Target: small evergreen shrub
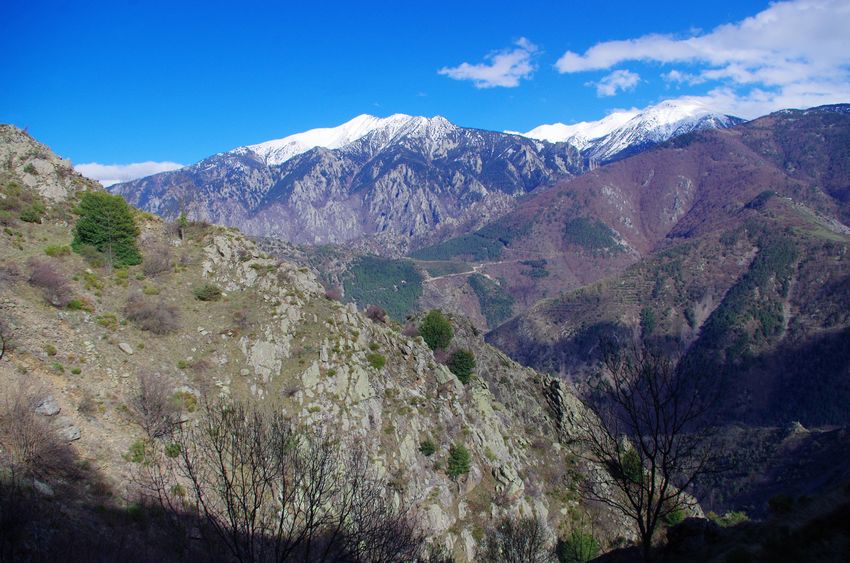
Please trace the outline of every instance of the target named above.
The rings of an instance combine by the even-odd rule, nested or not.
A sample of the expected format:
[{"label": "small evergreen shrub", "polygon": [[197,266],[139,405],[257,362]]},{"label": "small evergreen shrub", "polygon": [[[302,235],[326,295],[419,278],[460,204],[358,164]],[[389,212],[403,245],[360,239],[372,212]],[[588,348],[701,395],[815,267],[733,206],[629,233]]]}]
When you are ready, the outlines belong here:
[{"label": "small evergreen shrub", "polygon": [[[180,405],[181,405],[184,410],[190,413],[195,412],[198,406],[198,399],[193,393],[186,391],[178,391],[174,396],[175,402]],[[180,362],[178,362],[178,368],[179,366]],[[184,370],[185,368],[179,368]]]},{"label": "small evergreen shrub", "polygon": [[146,462],[147,449],[145,441],[140,439],[131,444],[126,455],[124,456],[127,461],[138,464]]},{"label": "small evergreen shrub", "polygon": [[454,479],[469,472],[471,465],[471,457],[467,448],[461,444],[456,444],[451,446],[447,463],[447,474]]},{"label": "small evergreen shrub", "polygon": [[97,317],[96,320],[97,324],[101,326],[110,330],[115,330],[118,325],[118,321],[117,316],[113,313],[105,313]]},{"label": "small evergreen shrub", "polygon": [[429,347],[433,350],[448,347],[453,337],[454,333],[450,322],[446,316],[439,310],[431,310],[419,326],[419,333]]},{"label": "small evergreen shrub", "polygon": [[66,307],[67,309],[77,311],[81,311],[94,312],[94,307],[92,303],[88,300],[84,298],[79,299],[73,299],[69,301]]},{"label": "small evergreen shrub", "polygon": [[386,358],[382,354],[375,352],[370,352],[366,357],[369,364],[374,368],[379,370],[383,368],[386,362]]},{"label": "small evergreen shrub", "polygon": [[649,336],[653,333],[656,326],[656,319],[654,311],[648,307],[643,307],[640,312],[640,324],[643,336],[645,337]]},{"label": "small evergreen shrub", "polygon": [[420,443],[419,451],[427,457],[433,455],[436,451],[436,446],[432,440],[426,439]]},{"label": "small evergreen shrub", "polygon": [[449,359],[447,364],[451,372],[456,375],[462,384],[468,384],[476,364],[474,356],[470,351],[464,350],[456,350]]},{"label": "small evergreen shrub", "polygon": [[644,468],[639,455],[634,449],[625,450],[620,457],[620,469],[625,477],[630,481],[637,484],[642,482],[644,478]]},{"label": "small evergreen shrub", "polygon": [[665,524],[670,527],[675,526],[681,523],[685,518],[685,512],[680,508],[675,508],[675,509],[666,514],[663,519]]},{"label": "small evergreen shrub", "polygon": [[749,518],[745,512],[741,511],[735,511],[727,512],[722,515],[719,515],[712,511],[709,511],[706,516],[721,527],[732,527],[744,522],[749,521]]},{"label": "small evergreen shrub", "polygon": [[216,301],[220,299],[222,295],[221,289],[217,286],[213,284],[206,284],[194,289],[194,295],[197,300],[208,302],[211,301]]},{"label": "small evergreen shrub", "polygon": [[50,257],[57,257],[66,256],[70,254],[71,250],[69,246],[65,245],[50,245],[44,248],[45,254]]},{"label": "small evergreen shrub", "polygon": [[19,218],[22,221],[30,223],[40,223],[45,212],[44,206],[40,204],[32,204],[26,206],[20,211]]}]

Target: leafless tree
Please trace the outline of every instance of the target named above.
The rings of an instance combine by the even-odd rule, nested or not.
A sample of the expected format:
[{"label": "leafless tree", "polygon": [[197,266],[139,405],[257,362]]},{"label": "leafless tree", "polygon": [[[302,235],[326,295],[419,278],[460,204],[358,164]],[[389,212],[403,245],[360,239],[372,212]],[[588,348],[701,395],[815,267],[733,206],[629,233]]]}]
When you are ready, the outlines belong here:
[{"label": "leafless tree", "polygon": [[387,497],[385,485],[370,473],[365,455],[358,449],[343,449],[334,439],[318,431],[293,429],[280,413],[265,414],[254,407],[216,403],[207,407],[197,426],[178,428],[158,461],[143,468],[146,490],[175,518],[187,513],[195,514],[204,522],[211,542],[220,541],[237,561],[357,561],[374,562],[414,560],[419,556],[423,543],[405,507],[396,508]]},{"label": "leafless tree", "polygon": [[553,552],[550,545],[550,536],[544,522],[534,515],[516,518],[505,517],[495,528],[488,530],[483,546],[481,560],[490,562],[507,563],[545,562],[553,560]]},{"label": "leafless tree", "polygon": [[595,398],[587,403],[590,412],[581,419],[577,454],[608,469],[593,472],[583,488],[587,498],[601,502],[617,510],[634,522],[641,544],[643,560],[647,561],[651,558],[652,540],[659,523],[675,512],[689,510],[694,501],[686,492],[698,476],[714,468],[716,453],[710,442],[709,416],[716,394],[716,387],[710,379],[697,372],[684,369],[672,358],[659,351],[637,344],[616,352],[610,344],[606,344],[603,378]]},{"label": "leafless tree", "polygon": [[178,421],[179,411],[177,404],[173,397],[173,389],[166,377],[161,374],[142,370],[138,375],[137,384],[130,396],[128,402],[130,411],[136,421],[151,439],[156,439],[167,435],[172,432]]}]

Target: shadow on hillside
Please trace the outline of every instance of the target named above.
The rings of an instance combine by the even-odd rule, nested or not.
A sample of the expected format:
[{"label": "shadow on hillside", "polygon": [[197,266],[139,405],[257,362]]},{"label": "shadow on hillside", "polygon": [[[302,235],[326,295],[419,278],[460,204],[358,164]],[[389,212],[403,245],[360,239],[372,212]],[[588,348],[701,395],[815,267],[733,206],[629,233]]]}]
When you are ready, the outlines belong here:
[{"label": "shadow on hillside", "polygon": [[170,525],[169,519],[157,508],[129,502],[124,508],[98,472],[87,468],[69,454],[67,469],[62,475],[53,474],[49,482],[30,478],[11,479],[5,467],[0,480],[0,561],[141,562],[190,560],[200,558],[210,561],[224,561],[223,557],[197,542],[193,545]]}]

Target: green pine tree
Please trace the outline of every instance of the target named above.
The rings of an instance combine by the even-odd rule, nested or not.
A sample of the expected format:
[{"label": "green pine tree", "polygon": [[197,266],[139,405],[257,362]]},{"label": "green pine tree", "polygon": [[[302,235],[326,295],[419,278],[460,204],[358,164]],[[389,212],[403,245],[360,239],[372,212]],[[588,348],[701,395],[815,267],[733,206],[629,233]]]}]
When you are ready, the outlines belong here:
[{"label": "green pine tree", "polygon": [[103,192],[85,192],[77,209],[79,216],[75,229],[72,247],[76,252],[87,245],[93,246],[104,255],[108,263],[115,266],[126,266],[138,264],[142,261],[136,242],[139,232],[130,207],[121,197]]}]

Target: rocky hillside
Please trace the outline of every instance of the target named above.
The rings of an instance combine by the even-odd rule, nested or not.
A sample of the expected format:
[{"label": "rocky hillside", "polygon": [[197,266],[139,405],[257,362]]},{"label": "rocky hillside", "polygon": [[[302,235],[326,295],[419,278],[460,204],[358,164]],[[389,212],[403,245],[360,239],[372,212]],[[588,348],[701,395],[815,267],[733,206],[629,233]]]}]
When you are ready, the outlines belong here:
[{"label": "rocky hillside", "polygon": [[433,238],[435,229],[473,229],[508,210],[513,198],[564,177],[583,172],[586,168],[577,150],[570,145],[546,143],[514,135],[457,127],[441,117],[392,116],[366,127],[357,118],[326,139],[328,131],[269,142],[214,155],[194,165],[111,187],[135,206],[168,218],[175,218],[183,210],[191,218],[240,228],[245,234],[277,238],[296,243],[337,243],[369,238],[364,245],[387,255],[417,247]]},{"label": "rocky hillside", "polygon": [[[848,324],[846,303],[848,266],[845,256],[850,235],[846,221],[847,205],[841,190],[850,183],[850,160],[843,142],[850,134],[849,106],[830,107],[802,112],[783,112],[725,131],[715,131],[680,140],[667,148],[639,155],[553,189],[527,205],[546,213],[527,212],[534,218],[527,241],[538,241],[536,248],[572,246],[582,254],[581,244],[570,244],[570,225],[595,221],[610,234],[607,245],[583,253],[591,259],[605,259],[606,255],[629,256],[635,264],[597,284],[542,302],[493,333],[489,339],[517,358],[540,369],[575,375],[585,363],[597,337],[611,329],[673,338],[685,344],[694,360],[720,362],[729,377],[730,408],[746,419],[782,424],[799,419],[805,424],[846,423],[849,419],[838,415],[847,380],[846,361],[842,359]],[[814,364],[822,384],[807,385],[807,374]],[[563,277],[552,267],[552,278]],[[836,402],[820,395],[826,391]]]},{"label": "rocky hillside", "polygon": [[[16,128],[1,127],[3,228],[0,249],[0,309],[5,350],[0,363],[0,385],[6,417],[14,404],[36,428],[47,427],[58,442],[51,459],[67,459],[61,471],[41,473],[32,484],[48,521],[17,521],[25,549],[48,554],[54,549],[115,549],[114,557],[136,559],[174,557],[165,532],[138,502],[137,476],[146,461],[146,440],[131,403],[144,374],[163,382],[180,405],[182,425],[195,425],[206,400],[244,400],[281,413],[301,425],[324,428],[345,444],[361,444],[394,499],[409,507],[430,542],[444,546],[459,560],[472,560],[485,529],[502,514],[538,515],[555,535],[583,522],[593,522],[597,534],[607,543],[629,534],[624,523],[603,509],[582,505],[574,490],[582,470],[567,447],[583,409],[566,384],[520,366],[484,342],[472,327],[456,318],[453,347],[470,350],[476,359],[473,378],[464,386],[419,338],[406,336],[398,323],[372,321],[352,307],[327,298],[312,272],[271,258],[236,231],[192,222],[179,228],[144,213],[135,213],[144,261],[135,267],[109,268],[98,255],[70,253],[75,203],[83,192],[100,187],[70,172],[66,164]],[[472,457],[468,472],[452,479],[446,466],[451,446],[464,445]],[[58,532],[37,546],[29,542],[50,527],[65,531],[67,521],[76,522],[68,539]]]}]

